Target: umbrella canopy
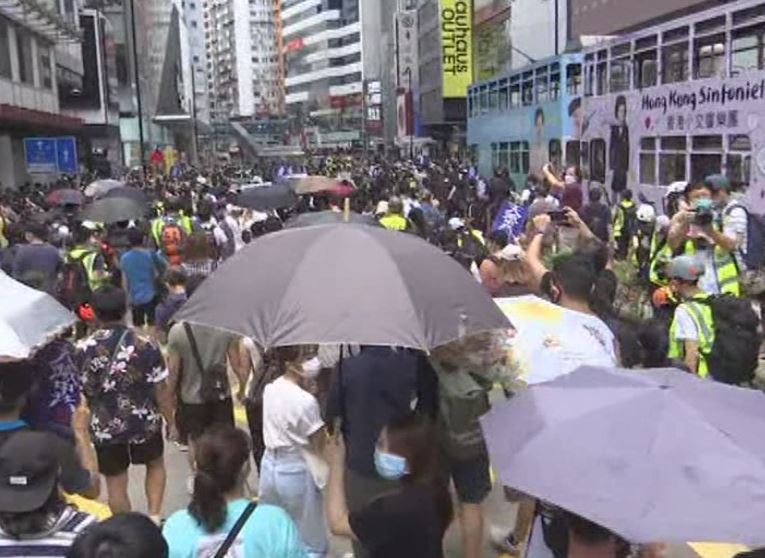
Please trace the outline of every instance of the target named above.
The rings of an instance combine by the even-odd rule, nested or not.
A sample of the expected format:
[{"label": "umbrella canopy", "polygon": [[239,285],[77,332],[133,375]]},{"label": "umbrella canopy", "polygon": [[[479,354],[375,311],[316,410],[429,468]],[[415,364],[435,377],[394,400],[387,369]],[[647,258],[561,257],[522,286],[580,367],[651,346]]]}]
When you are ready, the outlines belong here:
[{"label": "umbrella canopy", "polygon": [[46,202],[49,206],[78,205],[82,204],[84,196],[80,191],[72,189],[59,189],[51,192],[46,196]]},{"label": "umbrella canopy", "polygon": [[84,192],[87,197],[99,197],[111,190],[117,188],[126,187],[123,182],[111,179],[100,179],[91,183],[86,187]]},{"label": "umbrella canopy", "polygon": [[340,343],[398,346],[429,350],[465,335],[496,329],[507,329],[510,324],[480,284],[455,261],[438,249],[414,236],[367,226],[348,224],[295,228],[266,235],[256,240],[231,258],[200,286],[178,315],[178,319],[234,331],[251,337],[264,348],[291,344]]},{"label": "umbrella canopy", "polygon": [[[320,211],[322,212],[303,213],[289,219],[285,224],[285,228],[294,228],[319,225],[339,223],[346,223],[342,212],[330,211]],[[362,225],[381,227],[379,223],[373,216],[363,215],[356,213],[350,213],[347,222]]]},{"label": "umbrella canopy", "polygon": [[349,181],[343,181],[333,178],[317,175],[312,175],[289,180],[295,193],[299,195],[316,194],[330,194],[343,197],[349,196],[355,192],[355,188]]},{"label": "umbrella canopy", "polygon": [[76,322],[76,317],[52,297],[44,292],[36,290],[16,281],[0,271],[0,291],[2,295],[2,304],[0,304],[0,360],[16,360],[28,358],[37,350],[52,340]]},{"label": "umbrella canopy", "polygon": [[84,221],[86,220],[108,224],[117,222],[143,218],[151,211],[147,204],[138,202],[129,198],[105,198],[94,201],[84,208],[80,213],[80,219]]},{"label": "umbrella canopy", "polygon": [[481,419],[492,462],[504,484],[551,502],[606,527],[633,542],[680,542],[692,540],[733,542],[761,546],[765,543],[762,521],[765,513],[765,393],[711,382],[674,369],[637,371],[582,367],[568,375],[530,387],[492,410]]},{"label": "umbrella canopy", "polygon": [[260,211],[267,211],[285,208],[293,206],[297,200],[295,195],[291,188],[286,184],[275,184],[277,185],[259,186],[246,189],[239,194],[236,199],[235,204],[239,206]]},{"label": "umbrella canopy", "polygon": [[131,199],[142,204],[147,204],[151,203],[151,197],[144,191],[137,188],[129,187],[118,187],[110,190],[97,198],[100,199],[123,198]]}]

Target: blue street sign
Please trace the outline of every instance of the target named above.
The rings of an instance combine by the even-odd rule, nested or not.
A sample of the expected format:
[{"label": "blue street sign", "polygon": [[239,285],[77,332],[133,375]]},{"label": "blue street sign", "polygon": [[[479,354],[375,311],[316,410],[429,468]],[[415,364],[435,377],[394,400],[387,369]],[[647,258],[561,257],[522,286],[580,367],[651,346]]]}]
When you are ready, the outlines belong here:
[{"label": "blue street sign", "polygon": [[57,173],[56,142],[55,138],[25,138],[24,143],[27,169],[29,173]]},{"label": "blue street sign", "polygon": [[77,146],[76,138],[72,137],[60,137],[56,139],[56,155],[58,172],[66,174],[78,174],[78,169]]}]

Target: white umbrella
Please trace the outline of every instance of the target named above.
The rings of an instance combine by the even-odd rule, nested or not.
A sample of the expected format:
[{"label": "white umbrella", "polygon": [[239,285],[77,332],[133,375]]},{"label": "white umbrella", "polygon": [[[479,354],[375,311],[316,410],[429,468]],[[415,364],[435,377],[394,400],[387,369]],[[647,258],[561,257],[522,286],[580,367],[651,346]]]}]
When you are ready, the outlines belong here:
[{"label": "white umbrella", "polygon": [[111,190],[116,188],[125,187],[125,183],[114,179],[100,179],[91,183],[85,188],[84,193],[87,196],[96,198],[105,194]]},{"label": "white umbrella", "polygon": [[75,323],[76,317],[52,297],[44,292],[36,290],[16,281],[4,273],[0,271],[0,360],[16,360],[28,358],[37,350],[52,340],[66,329]]}]

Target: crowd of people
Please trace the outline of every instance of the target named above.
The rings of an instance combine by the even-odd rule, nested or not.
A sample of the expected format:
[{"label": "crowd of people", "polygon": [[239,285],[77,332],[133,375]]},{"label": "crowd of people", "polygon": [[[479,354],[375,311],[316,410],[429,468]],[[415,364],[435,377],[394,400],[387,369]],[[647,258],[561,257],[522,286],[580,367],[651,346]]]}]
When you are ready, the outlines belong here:
[{"label": "crowd of people", "polygon": [[[499,383],[508,397],[521,388],[519,363],[506,343],[498,350],[493,335],[451,343],[430,353],[392,347],[287,346],[265,351],[241,335],[175,320],[176,313],[211,273],[259,237],[280,230],[295,214],[342,210],[343,200],[331,195],[302,196],[290,206],[264,211],[236,206],[237,191],[256,176],[275,182],[296,173],[341,176],[356,187],[349,206],[388,229],[418,236],[452,256],[495,297],[539,296],[580,316],[592,341],[587,363],[628,368],[677,367],[713,381],[751,386],[759,356],[760,319],[754,314],[765,291],[760,267],[765,261],[765,230],[740,200],[725,175],[670,187],[661,209],[625,189],[611,206],[601,186],[584,187],[581,169],[546,166],[517,186],[501,170],[486,180],[469,164],[455,159],[394,162],[338,156],[302,161],[263,163],[252,168],[186,169],[172,177],[127,177],[126,184],[153,199],[153,217],[105,225],[80,219],[77,206],[53,206],[45,200],[50,190],[79,184],[31,185],[0,193],[0,266],[12,278],[52,295],[78,315],[77,326],[23,361],[0,362],[0,555],[95,557],[328,557],[332,535],[350,539],[355,558],[442,557],[445,532],[456,518],[465,558],[482,557],[486,530],[483,504],[492,489],[489,458],[478,419],[490,408],[490,392]],[[555,556],[594,553],[608,558],[627,555],[628,542],[587,520],[559,509],[551,512],[530,496],[508,489],[507,497],[520,505],[515,530],[492,535],[499,550],[520,554],[536,516],[551,513],[562,532],[564,550],[550,547]],[[188,506],[167,516],[162,504],[168,479],[164,461],[167,442],[189,451]],[[71,504],[65,494],[99,497],[102,477],[112,518],[100,523]],[[133,513],[128,487],[131,466],[145,466],[146,515]],[[245,407],[247,433],[236,424],[235,407]],[[256,467],[259,487],[250,486],[252,466]],[[335,372],[343,350],[342,375]]]}]

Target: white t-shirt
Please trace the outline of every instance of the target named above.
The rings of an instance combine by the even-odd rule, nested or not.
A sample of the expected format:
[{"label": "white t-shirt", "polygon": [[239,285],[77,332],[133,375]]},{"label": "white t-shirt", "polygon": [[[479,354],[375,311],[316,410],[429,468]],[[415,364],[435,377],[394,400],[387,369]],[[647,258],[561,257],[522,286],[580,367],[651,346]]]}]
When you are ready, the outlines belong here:
[{"label": "white t-shirt", "polygon": [[679,305],[675,311],[675,320],[676,324],[675,335],[675,339],[682,341],[699,341],[699,333],[696,325],[690,313],[684,305]]},{"label": "white t-shirt", "polygon": [[748,233],[747,229],[748,221],[747,213],[740,201],[734,199],[728,203],[726,207],[723,211],[723,234],[729,237],[737,240],[738,247],[734,253],[740,270],[746,270],[746,265],[743,258],[747,251]]},{"label": "white t-shirt", "polygon": [[304,448],[309,447],[309,437],[324,426],[318,402],[315,397],[292,382],[283,377],[279,377],[265,387],[263,399],[263,430],[265,446],[269,449]]}]

